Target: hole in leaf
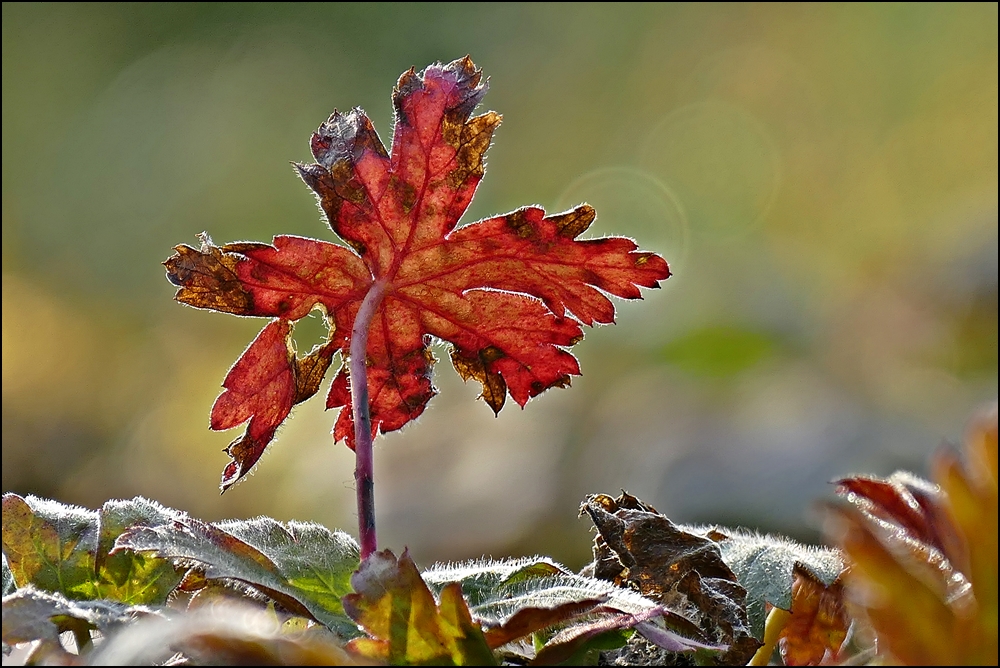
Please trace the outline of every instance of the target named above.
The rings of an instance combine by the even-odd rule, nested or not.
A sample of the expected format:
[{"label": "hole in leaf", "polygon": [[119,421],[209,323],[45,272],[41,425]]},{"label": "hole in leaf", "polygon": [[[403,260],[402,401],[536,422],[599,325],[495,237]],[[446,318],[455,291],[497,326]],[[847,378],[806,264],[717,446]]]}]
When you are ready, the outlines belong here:
[{"label": "hole in leaf", "polygon": [[309,315],[295,323],[292,335],[299,357],[307,354],[315,346],[326,342],[329,335],[329,329],[325,314],[318,308],[314,308]]}]

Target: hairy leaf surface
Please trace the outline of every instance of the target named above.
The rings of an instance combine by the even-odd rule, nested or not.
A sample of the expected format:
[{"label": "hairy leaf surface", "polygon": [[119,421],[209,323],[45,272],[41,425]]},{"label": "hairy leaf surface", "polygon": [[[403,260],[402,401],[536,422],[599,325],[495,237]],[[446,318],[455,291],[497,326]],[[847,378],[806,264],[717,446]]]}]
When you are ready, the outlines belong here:
[{"label": "hairy leaf surface", "polygon": [[483,560],[454,564],[438,564],[424,571],[423,578],[435,593],[448,583],[456,582],[461,585],[474,617],[489,628],[504,626],[517,614],[530,609],[554,609],[566,605],[585,605],[592,609],[600,605],[631,613],[642,613],[658,607],[656,603],[632,591],[598,579],[574,574],[559,564],[546,558],[535,557],[495,561]]},{"label": "hairy leaf surface", "polygon": [[[216,246],[205,236],[200,249],[182,245],[165,263],[169,280],[179,287],[176,300],[196,307],[273,319],[232,368],[212,412],[212,429],[226,429],[250,420],[246,432],[228,448],[233,461],[223,473],[223,491],[251,470],[294,404],[315,394],[336,350],[348,356],[355,318],[366,296],[378,306],[368,332],[366,360],[372,429],[386,432],[399,429],[421,414],[435,391],[431,383],[432,337],[451,344],[450,359],[461,377],[482,383],[482,398],[498,413],[508,394],[520,405],[551,387],[564,387],[581,369],[568,349],[583,338],[582,324],[613,323],[614,307],[606,295],[640,299],[639,287],[654,288],[671,274],[665,261],[624,238],[579,239],[597,215],[588,204],[553,215],[534,205],[457,228],[484,173],[484,156],[501,117],[493,112],[472,116],[488,87],[469,57],[402,75],[394,92],[395,124],[391,151],[387,151],[362,109],[334,113],[311,137],[313,164],[296,164],[299,175],[314,192],[331,229],[351,247],[289,235],[274,237],[273,244],[239,243]],[[326,312],[331,334],[328,343],[298,359],[291,345],[291,325],[315,308]],[[343,407],[334,429],[335,439],[353,447],[354,434],[347,363],[336,374],[327,398],[327,407]]]},{"label": "hairy leaf surface", "polygon": [[839,554],[831,549],[803,545],[784,538],[715,526],[703,527],[681,526],[684,530],[709,537],[717,543],[723,560],[733,571],[738,581],[747,591],[747,612],[755,638],[762,639],[768,604],[787,610],[793,610],[793,590],[797,575],[809,578],[826,589],[836,583],[844,570],[844,564]]},{"label": "hairy leaf surface", "polygon": [[438,592],[449,583],[460,583],[473,617],[486,628],[486,640],[493,649],[537,632],[553,629],[557,631],[543,645],[533,662],[541,666],[584,658],[590,651],[620,647],[635,629],[655,644],[675,652],[687,652],[699,650],[723,651],[727,648],[703,643],[689,637],[701,635],[698,628],[688,620],[634,591],[600,579],[572,573],[561,565],[546,558],[535,557],[503,560],[481,560],[455,564],[437,564],[423,572],[423,578],[434,592]]},{"label": "hairy leaf surface", "polygon": [[141,497],[130,500],[114,500],[107,502],[97,512],[31,496],[23,498],[12,493],[3,496],[3,548],[17,586],[31,585],[76,599],[105,599],[132,604],[163,604],[180,579],[183,572],[168,561],[127,551],[109,554],[120,534],[130,527],[154,525],[172,521],[182,515]]},{"label": "hairy leaf surface", "polygon": [[57,641],[59,633],[66,631],[95,629],[105,634],[109,634],[141,617],[160,616],[160,612],[145,606],[135,606],[107,600],[93,600],[81,601],[71,600],[59,593],[44,591],[29,585],[3,598],[3,643],[10,644],[40,640]]},{"label": "hairy leaf surface", "polygon": [[344,614],[340,599],[350,591],[350,575],[359,564],[359,548],[354,539],[342,532],[333,532],[317,524],[297,522],[281,523],[269,518],[209,524],[187,517],[165,525],[135,528],[125,532],[116,542],[116,551],[126,549],[183,562],[196,562],[202,569],[206,580],[236,580],[260,590],[291,611],[312,617],[348,638],[356,634],[356,628]]},{"label": "hairy leaf surface", "polygon": [[2,555],[2,595],[6,596],[16,590],[16,585],[11,571],[7,561],[6,555]]}]

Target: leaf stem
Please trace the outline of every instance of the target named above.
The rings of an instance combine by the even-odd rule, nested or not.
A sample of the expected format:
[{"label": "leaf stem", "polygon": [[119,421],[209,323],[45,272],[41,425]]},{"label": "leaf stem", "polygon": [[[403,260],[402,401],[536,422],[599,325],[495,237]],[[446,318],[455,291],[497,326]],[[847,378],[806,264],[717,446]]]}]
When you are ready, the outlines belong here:
[{"label": "leaf stem", "polygon": [[377,550],[376,527],[374,506],[373,451],[373,438],[370,415],[366,360],[368,334],[371,323],[385,293],[386,280],[376,280],[366,295],[355,318],[351,338],[349,365],[349,373],[355,432],[356,467],[355,472],[361,558],[365,559]]},{"label": "leaf stem", "polygon": [[763,644],[749,661],[748,666],[767,666],[779,640],[780,636],[791,616],[791,612],[777,607],[772,607],[766,618],[764,633]]}]

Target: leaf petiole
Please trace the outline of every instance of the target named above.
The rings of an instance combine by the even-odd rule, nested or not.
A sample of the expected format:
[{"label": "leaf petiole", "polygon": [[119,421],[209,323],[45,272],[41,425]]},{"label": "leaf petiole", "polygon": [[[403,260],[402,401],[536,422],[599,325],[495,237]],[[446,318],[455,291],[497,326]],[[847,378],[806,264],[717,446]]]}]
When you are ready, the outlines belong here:
[{"label": "leaf petiole", "polygon": [[778,643],[781,634],[791,617],[792,612],[773,606],[766,618],[763,644],[749,661],[748,666],[767,666]]},{"label": "leaf petiole", "polygon": [[370,416],[366,356],[369,327],[386,291],[386,279],[379,279],[374,282],[365,297],[355,318],[351,339],[349,363],[349,374],[351,389],[351,398],[354,417],[356,465],[355,473],[359,529],[360,556],[363,561],[377,550],[377,545],[374,503],[373,456],[373,438]]}]

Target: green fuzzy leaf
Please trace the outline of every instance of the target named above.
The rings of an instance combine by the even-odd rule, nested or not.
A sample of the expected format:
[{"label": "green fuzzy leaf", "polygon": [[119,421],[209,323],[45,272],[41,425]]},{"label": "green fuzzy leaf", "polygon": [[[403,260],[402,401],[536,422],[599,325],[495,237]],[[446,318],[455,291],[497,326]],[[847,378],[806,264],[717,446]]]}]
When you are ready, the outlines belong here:
[{"label": "green fuzzy leaf", "polygon": [[290,521],[285,525],[269,518],[259,518],[255,520],[220,522],[216,526],[262,551],[277,565],[291,587],[310,603],[305,606],[315,605],[337,614],[344,614],[341,598],[352,591],[350,584],[351,574],[357,569],[360,559],[359,547],[354,539],[344,532],[332,531],[316,523]]},{"label": "green fuzzy leaf", "polygon": [[564,567],[549,559],[536,557],[498,561],[482,560],[456,564],[435,565],[423,573],[424,579],[432,590],[438,591],[449,582],[460,582],[474,618],[489,626],[501,626],[521,610],[532,608],[554,608],[562,605],[591,600],[624,612],[637,613],[656,608],[657,604],[633,591],[618,587],[609,582],[574,574]]},{"label": "green fuzzy leaf", "polygon": [[705,644],[685,637],[668,628],[663,622],[674,623],[687,632],[698,633],[691,623],[632,590],[619,587],[610,582],[571,573],[564,567],[548,559],[535,557],[498,561],[484,560],[455,564],[436,565],[423,573],[423,577],[432,590],[439,591],[450,583],[460,583],[474,618],[486,628],[487,643],[494,648],[541,631],[554,630],[554,635],[542,644],[532,662],[541,665],[575,665],[592,661],[598,651],[622,647],[635,628],[655,643],[674,652],[724,651],[727,647]]},{"label": "green fuzzy leaf", "polygon": [[357,628],[344,613],[341,598],[351,591],[350,575],[359,565],[359,547],[352,537],[342,532],[334,532],[314,523],[290,522],[284,524],[269,518],[223,522],[213,525],[186,517],[165,525],[130,529],[118,538],[113,555],[123,548],[185,563],[196,562],[203,568],[205,578],[212,580],[235,580],[260,590],[291,611],[314,618],[344,637],[352,637],[358,634]]},{"label": "green fuzzy leaf", "polygon": [[32,585],[76,599],[105,599],[130,604],[163,604],[183,575],[169,562],[131,552],[108,554],[118,536],[129,527],[168,522],[182,515],[143,498],[109,501],[97,512],[31,496],[23,498],[13,494],[3,496],[3,550],[10,563],[13,579],[18,586]]},{"label": "green fuzzy leaf", "polygon": [[7,558],[16,586],[21,587],[31,584],[45,590],[62,593],[70,598],[85,599],[96,598],[96,579],[94,564],[98,540],[98,517],[96,512],[30,496],[23,498],[14,494],[4,494],[2,501],[2,533],[3,551]]},{"label": "green fuzzy leaf", "polygon": [[164,604],[183,576],[183,570],[176,567],[169,561],[123,549],[109,555],[118,537],[126,530],[140,526],[153,526],[170,522],[183,515],[139,496],[131,500],[114,500],[106,502],[99,511],[99,531],[95,565],[98,574],[97,591],[98,597],[134,604]]},{"label": "green fuzzy leaf", "polygon": [[546,558],[537,557],[533,558],[509,559],[498,561],[485,559],[459,563],[439,563],[422,572],[422,577],[431,589],[437,593],[448,583],[457,582],[462,585],[463,593],[470,606],[479,606],[495,598],[497,589],[503,586],[554,575],[572,575],[571,571],[553,561]]},{"label": "green fuzzy leaf", "polygon": [[739,582],[747,591],[747,610],[752,632],[756,638],[762,639],[766,614],[766,603],[787,610],[791,610],[793,582],[796,570],[803,572],[814,580],[828,587],[837,581],[845,567],[840,554],[835,550],[800,544],[785,538],[713,526],[683,527],[692,533],[709,536],[716,540],[724,561],[736,575]]}]

